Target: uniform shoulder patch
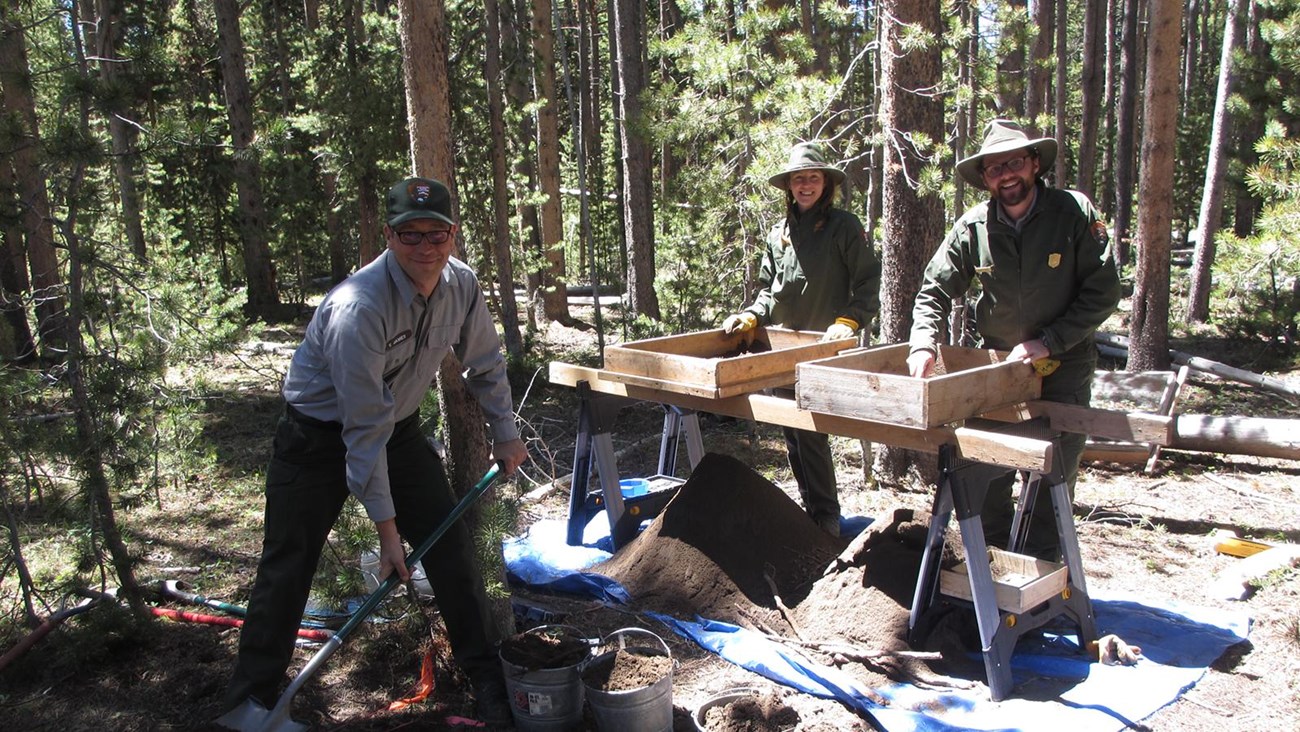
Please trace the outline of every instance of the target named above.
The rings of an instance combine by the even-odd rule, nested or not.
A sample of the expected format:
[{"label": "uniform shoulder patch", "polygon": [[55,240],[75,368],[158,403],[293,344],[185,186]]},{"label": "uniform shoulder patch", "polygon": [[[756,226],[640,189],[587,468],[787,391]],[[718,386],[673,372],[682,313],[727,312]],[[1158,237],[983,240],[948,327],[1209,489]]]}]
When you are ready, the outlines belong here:
[{"label": "uniform shoulder patch", "polygon": [[1109,242],[1109,235],[1107,227],[1103,221],[1098,220],[1093,222],[1090,228],[1091,234],[1098,243],[1105,247]]}]

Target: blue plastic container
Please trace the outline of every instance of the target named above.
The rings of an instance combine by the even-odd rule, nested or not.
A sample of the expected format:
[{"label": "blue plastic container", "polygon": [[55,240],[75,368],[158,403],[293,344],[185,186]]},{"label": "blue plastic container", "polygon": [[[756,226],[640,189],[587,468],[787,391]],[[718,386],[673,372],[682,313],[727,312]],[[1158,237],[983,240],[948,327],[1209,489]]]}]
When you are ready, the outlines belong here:
[{"label": "blue plastic container", "polygon": [[620,479],[620,488],[623,498],[629,498],[644,495],[649,491],[649,481],[641,478]]}]

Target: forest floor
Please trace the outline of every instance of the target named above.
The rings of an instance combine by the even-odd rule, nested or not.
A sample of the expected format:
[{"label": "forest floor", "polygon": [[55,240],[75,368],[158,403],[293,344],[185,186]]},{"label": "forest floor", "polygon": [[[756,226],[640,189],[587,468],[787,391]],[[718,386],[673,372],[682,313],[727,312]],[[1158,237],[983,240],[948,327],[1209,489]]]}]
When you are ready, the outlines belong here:
[{"label": "forest floor", "polygon": [[[663,638],[675,662],[672,689],[676,730],[690,730],[695,709],[727,689],[750,686],[767,694],[746,719],[710,729],[870,730],[871,724],[840,704],[782,688],[679,637],[644,614],[648,610],[712,610],[724,619],[783,633],[791,627],[772,599],[771,578],[805,639],[843,640],[900,651],[916,560],[888,554],[907,542],[875,549],[886,553],[857,571],[811,584],[842,545],[804,523],[778,428],[767,425],[704,419],[704,443],[719,454],[689,486],[728,485],[728,490],[685,489],[654,525],[603,568],[635,591],[638,600],[625,608],[515,588],[514,600],[551,613],[595,638],[630,625],[650,629]],[[1236,571],[1243,559],[1216,553],[1211,532],[1229,530],[1247,538],[1300,545],[1300,461],[1165,450],[1150,475],[1138,465],[1084,464],[1073,509],[1090,592],[1131,594],[1244,614],[1251,618],[1250,638],[1226,651],[1194,686],[1134,728],[1204,732],[1300,729],[1300,572],[1288,566],[1263,576],[1243,602],[1216,597],[1215,580]],[[0,730],[211,730],[236,652],[237,631],[210,625],[166,622],[132,626],[126,614],[105,605],[71,619],[0,673]],[[246,599],[260,551],[260,483],[278,408],[277,384],[303,324],[268,331],[233,357],[219,357],[210,373],[203,440],[214,447],[213,468],[160,487],[153,499],[119,508],[119,518],[141,552],[137,571],[142,580],[184,579],[204,595],[240,604]],[[369,623],[346,644],[296,700],[295,716],[320,730],[451,729],[474,710],[440,634],[423,631],[434,606],[397,596],[382,610],[387,623]],[[571,469],[577,401],[572,389],[545,384],[546,360],[591,364],[596,345],[589,332],[553,326],[536,341],[541,369],[518,377],[514,393],[535,457],[524,478],[497,490],[519,500],[518,528],[567,515],[566,490],[534,490]],[[843,513],[889,521],[900,508],[928,515],[933,489],[920,483],[884,488],[866,479],[860,442],[833,437]],[[1300,418],[1296,401],[1231,382],[1194,373],[1178,411]],[[655,470],[661,409],[639,404],[620,413],[613,435],[624,473],[645,476]],[[1259,345],[1203,337],[1175,348],[1298,383],[1300,370],[1282,360],[1258,360]],[[415,689],[426,651],[435,659],[430,698],[396,712],[386,708]],[[896,677],[901,671],[848,663],[843,668],[872,686]],[[316,650],[307,645],[295,655],[295,670]],[[897,537],[916,536],[915,527],[899,526]],[[868,584],[881,591],[869,597],[861,593]],[[590,713],[579,728],[594,729]]]}]

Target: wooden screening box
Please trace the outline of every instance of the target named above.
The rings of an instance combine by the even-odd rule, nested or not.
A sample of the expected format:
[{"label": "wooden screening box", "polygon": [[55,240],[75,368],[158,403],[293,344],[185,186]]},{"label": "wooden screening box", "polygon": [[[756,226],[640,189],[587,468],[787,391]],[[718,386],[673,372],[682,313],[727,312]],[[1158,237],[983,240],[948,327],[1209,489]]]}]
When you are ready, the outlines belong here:
[{"label": "wooden screening box", "polygon": [[1004,362],[1006,353],[991,350],[940,346],[936,374],[928,379],[909,377],[906,360],[910,349],[906,343],[855,351],[812,362],[800,363],[797,368],[797,405],[804,410],[919,428],[930,428],[971,417],[1004,405],[1038,399],[1042,382],[1030,366],[1021,362]]},{"label": "wooden screening box", "polygon": [[794,383],[796,363],[834,355],[854,346],[857,340],[851,338],[822,342],[822,333],[771,328],[758,328],[750,332],[726,334],[720,329],[641,340],[607,348],[605,352],[605,368],[600,377],[633,385],[710,398],[723,398]]},{"label": "wooden screening box", "polygon": [[[994,593],[997,607],[1002,610],[1015,613],[1024,613],[1065,590],[1068,572],[1066,565],[1051,562],[994,548],[989,548],[989,561],[994,583]],[[967,600],[973,599],[966,563],[960,563],[951,569],[940,571],[939,588],[942,594]]]}]

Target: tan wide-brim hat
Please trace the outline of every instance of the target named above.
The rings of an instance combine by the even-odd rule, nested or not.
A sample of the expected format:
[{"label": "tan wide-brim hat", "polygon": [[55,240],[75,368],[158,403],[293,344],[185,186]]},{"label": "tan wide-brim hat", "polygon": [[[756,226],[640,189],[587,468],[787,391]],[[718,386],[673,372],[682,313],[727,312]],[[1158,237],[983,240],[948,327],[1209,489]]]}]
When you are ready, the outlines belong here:
[{"label": "tan wide-brim hat", "polygon": [[1039,171],[1051,169],[1057,154],[1058,146],[1056,139],[1048,137],[1030,139],[1018,123],[1009,120],[995,119],[987,124],[981,149],[975,154],[963,159],[956,164],[957,171],[965,181],[979,188],[985,188],[981,167],[981,162],[984,157],[1029,148],[1037,149],[1039,161]]},{"label": "tan wide-brim hat", "polygon": [[838,168],[826,162],[826,157],[821,145],[815,142],[797,143],[791,148],[788,161],[784,169],[769,178],[769,184],[783,190],[789,190],[789,175],[799,171],[818,170],[823,171],[829,183],[840,184],[845,180],[845,173]]}]

